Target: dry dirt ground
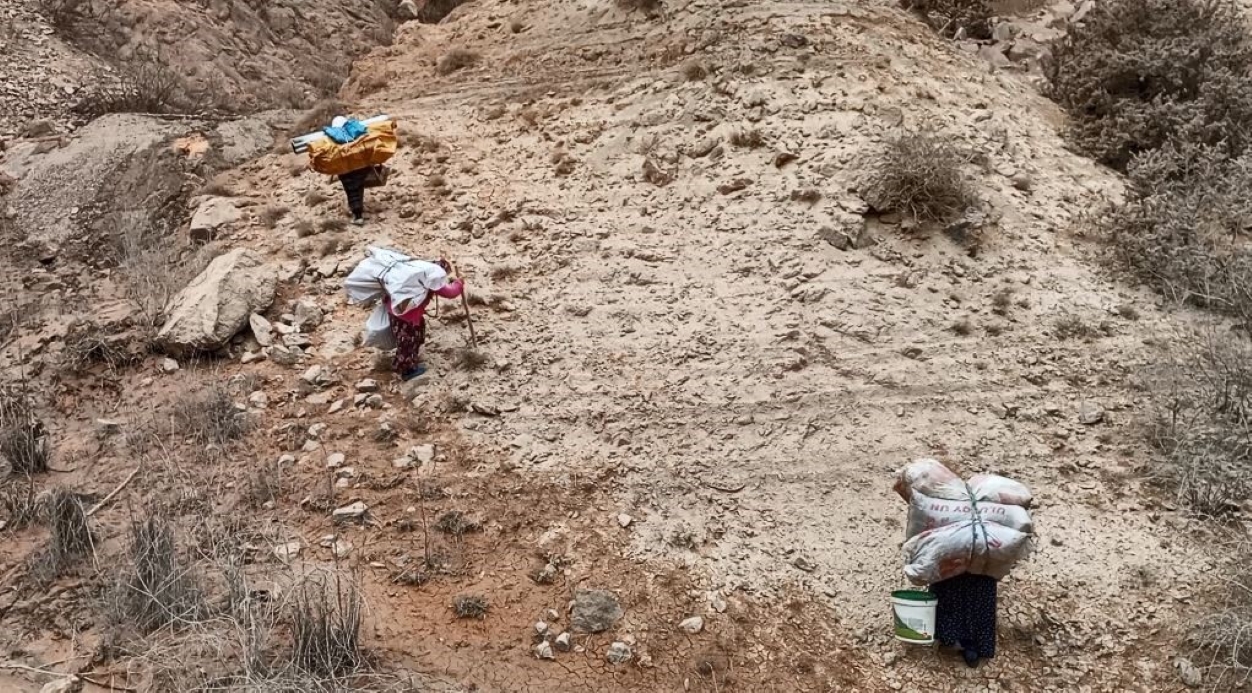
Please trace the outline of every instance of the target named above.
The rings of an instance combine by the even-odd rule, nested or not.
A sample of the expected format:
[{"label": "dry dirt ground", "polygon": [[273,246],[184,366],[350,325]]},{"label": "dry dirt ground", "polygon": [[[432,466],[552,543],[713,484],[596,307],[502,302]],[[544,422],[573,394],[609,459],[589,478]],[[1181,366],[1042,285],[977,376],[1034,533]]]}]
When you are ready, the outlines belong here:
[{"label": "dry dirt ground", "polygon": [[[121,543],[129,513],[155,498],[187,497],[187,518],[242,516],[268,548],[299,540],[302,561],[331,561],[323,535],[348,542],[338,560],[360,574],[371,601],[366,642],[387,661],[467,690],[804,691],[952,690],[1159,691],[1181,688],[1172,662],[1219,561],[1204,550],[1203,528],[1147,487],[1132,419],[1141,403],[1134,379],[1180,316],[1099,270],[1083,220],[1121,192],[1117,177],[1064,149],[1062,115],[1020,74],[1002,71],[938,38],[891,3],[671,1],[660,18],[625,12],[602,0],[481,1],[462,6],[441,25],[402,24],[393,43],[359,61],[348,90],[381,74],[386,83],[356,101],[359,114],[391,113],[405,133],[391,184],[370,196],[369,224],[306,236],[300,223],[344,216],[337,184],[302,170],[299,156],[271,153],[232,172],[243,216],[223,241],[269,255],[285,280],[272,319],[299,299],[316,301],[327,313],[299,367],[232,359],[158,371],[159,358],[109,380],[57,379],[59,481],[104,496],[128,475],[137,459],[98,438],[98,418],[159,421],[167,404],[206,379],[236,383],[236,401],[251,402],[262,424],[243,447],[207,465],[152,456],[133,488],[98,518],[106,549]],[[1000,656],[972,672],[951,657],[891,641],[886,595],[899,586],[904,505],[890,490],[895,470],[916,456],[936,456],[962,472],[991,471],[1023,480],[1036,492],[1037,552],[1001,585]],[[427,377],[402,389],[352,342],[367,312],[344,304],[340,280],[372,242],[453,260],[469,281],[483,365],[464,368],[465,315],[446,302],[431,321]],[[897,129],[937,128],[979,156],[970,169],[988,214],[966,235],[904,230],[890,217],[869,220],[866,241],[843,251],[827,240],[861,218],[855,183],[885,135]],[[30,654],[26,662],[79,671],[100,635],[73,582],[49,597],[24,596],[5,618],[22,620],[5,644]],[[576,638],[581,651],[536,659],[532,625],[553,608],[561,631],[576,587],[616,590],[626,615],[611,634]],[[258,508],[242,502],[253,474],[286,454],[277,501]],[[451,509],[483,521],[483,532],[447,539],[415,528]],[[464,593],[484,594],[493,606],[483,621],[453,620],[448,604]],[[362,527],[335,528],[329,510],[362,500],[372,520]],[[396,578],[434,552],[441,570],[422,586],[399,585]],[[402,471],[392,464],[410,446],[430,443],[439,451],[433,463]],[[4,543],[0,558],[15,565],[41,538],[35,529]],[[354,408],[355,385],[366,377],[383,382],[383,403]],[[473,65],[442,76],[435,63],[455,48],[474,52]],[[632,663],[613,667],[604,656],[614,639],[632,645]],[[531,577],[550,560],[560,569],[555,584],[539,585]],[[334,373],[317,388],[301,382],[310,365]],[[289,210],[272,229],[260,221],[266,206]],[[1100,424],[1079,424],[1082,407],[1102,407]],[[679,621],[701,614],[703,633],[682,633]],[[350,473],[325,468],[330,454],[343,453]],[[38,689],[25,674],[9,685]]]}]

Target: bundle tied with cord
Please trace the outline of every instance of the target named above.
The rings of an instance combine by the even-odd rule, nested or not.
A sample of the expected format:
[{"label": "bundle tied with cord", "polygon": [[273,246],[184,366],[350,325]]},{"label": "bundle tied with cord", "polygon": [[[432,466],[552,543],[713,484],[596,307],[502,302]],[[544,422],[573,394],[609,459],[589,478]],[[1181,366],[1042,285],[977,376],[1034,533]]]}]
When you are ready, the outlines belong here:
[{"label": "bundle tied with cord", "polygon": [[905,559],[904,573],[912,584],[927,585],[966,573],[985,575],[999,579],[1007,576],[1015,564],[1029,552],[1033,525],[1028,509],[1032,500],[1031,491],[1021,483],[998,475],[980,474],[966,482],[935,459],[919,459],[901,470],[894,488],[909,505],[906,542],[903,547]]}]

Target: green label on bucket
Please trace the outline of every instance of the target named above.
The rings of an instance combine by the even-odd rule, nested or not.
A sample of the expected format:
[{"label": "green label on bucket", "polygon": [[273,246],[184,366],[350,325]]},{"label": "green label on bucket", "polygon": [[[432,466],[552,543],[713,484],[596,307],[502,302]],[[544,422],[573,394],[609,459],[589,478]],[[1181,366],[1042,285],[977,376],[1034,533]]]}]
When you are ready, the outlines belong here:
[{"label": "green label on bucket", "polygon": [[894,615],[895,634],[897,637],[908,640],[923,641],[929,641],[933,639],[930,635],[920,633],[914,630],[907,625],[899,618],[898,614]]}]

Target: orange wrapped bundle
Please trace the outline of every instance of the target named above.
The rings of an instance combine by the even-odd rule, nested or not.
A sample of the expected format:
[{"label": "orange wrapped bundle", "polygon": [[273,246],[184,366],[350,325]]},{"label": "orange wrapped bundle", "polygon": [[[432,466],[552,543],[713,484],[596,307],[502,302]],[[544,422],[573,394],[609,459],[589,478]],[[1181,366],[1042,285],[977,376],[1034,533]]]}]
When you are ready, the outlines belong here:
[{"label": "orange wrapped bundle", "polygon": [[389,120],[367,126],[370,132],[347,144],[337,144],[327,136],[309,143],[308,148],[310,167],[316,172],[329,175],[341,175],[353,171],[385,163],[395,154],[398,146],[395,121]]}]

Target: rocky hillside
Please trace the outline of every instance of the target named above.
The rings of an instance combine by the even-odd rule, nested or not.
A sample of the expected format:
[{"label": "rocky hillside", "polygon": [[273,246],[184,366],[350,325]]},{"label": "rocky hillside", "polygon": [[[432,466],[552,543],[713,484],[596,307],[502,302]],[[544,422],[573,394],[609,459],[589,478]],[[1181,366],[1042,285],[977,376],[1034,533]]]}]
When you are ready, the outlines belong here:
[{"label": "rocky hillside", "polygon": [[[1079,11],[1058,4],[987,44],[1012,65],[940,38],[892,2],[670,2],[654,15],[605,2],[478,0],[438,24],[402,23],[392,42],[359,59],[344,92],[359,114],[392,113],[404,133],[390,184],[369,194],[368,225],[347,228],[339,184],[303,171],[300,157],[272,152],[232,169],[196,199],[198,239],[218,250],[253,250],[279,282],[273,302],[211,298],[258,312],[209,359],[138,355],[121,363],[88,358],[52,315],[4,350],[13,374],[45,368],[54,456],[66,470],[56,481],[98,498],[125,487],[95,522],[105,556],[125,556],[130,506],[171,518],[185,547],[200,546],[199,518],[226,519],[249,561],[248,578],[272,596],[311,570],[352,571],[370,605],[362,640],[393,670],[420,672],[467,690],[574,690],[1045,690],[1156,691],[1177,688],[1186,627],[1220,560],[1194,539],[1207,530],[1145,487],[1132,417],[1141,404],[1134,377],[1179,319],[1153,297],[1102,274],[1084,237],[1086,215],[1122,193],[1118,177],[1065,149],[1062,114],[1030,82],[1031,51],[1009,49]],[[1036,553],[1001,586],[1000,655],[975,671],[951,657],[893,642],[885,614],[888,591],[899,587],[904,505],[890,490],[895,469],[917,456],[937,456],[961,472],[992,471],[1025,481],[1038,497]],[[375,353],[354,344],[367,311],[344,304],[341,282],[370,243],[451,259],[468,280],[478,348],[469,349],[463,308],[440,304],[430,326],[429,375],[401,387]],[[0,608],[20,625],[28,663],[91,676],[128,669],[136,685],[170,662],[95,648],[114,627],[85,598],[100,577],[83,567],[56,597],[32,596],[22,581],[7,590]],[[864,178],[899,132],[929,132],[961,151],[977,205],[956,224],[930,226],[870,208]],[[60,239],[42,199],[56,199],[47,173],[89,140],[33,156],[17,187],[22,213]],[[207,437],[184,416],[190,391],[215,387],[252,422],[237,438]],[[44,535],[24,528],[0,558],[20,568]],[[95,287],[127,280],[122,266],[97,269]],[[213,153],[240,136],[202,128]],[[188,155],[194,148],[169,132],[160,146]],[[201,572],[216,576],[220,563],[201,557]],[[160,446],[135,442],[160,433]]]}]

